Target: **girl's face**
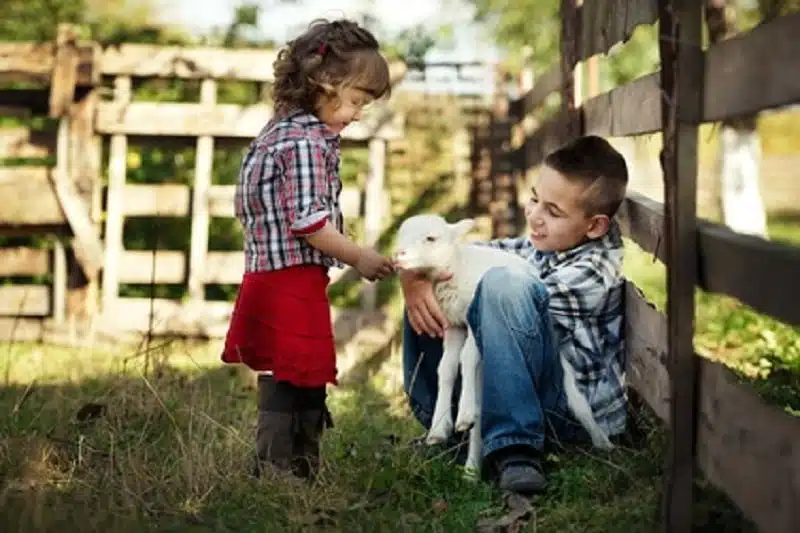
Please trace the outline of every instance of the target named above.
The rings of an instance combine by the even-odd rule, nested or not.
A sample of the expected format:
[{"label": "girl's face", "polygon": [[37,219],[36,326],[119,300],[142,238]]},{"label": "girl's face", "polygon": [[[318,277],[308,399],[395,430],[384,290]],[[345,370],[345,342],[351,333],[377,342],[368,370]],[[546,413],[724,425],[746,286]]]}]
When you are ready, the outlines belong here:
[{"label": "girl's face", "polygon": [[350,123],[361,119],[363,108],[374,100],[372,96],[364,90],[354,87],[344,87],[339,90],[338,96],[332,97],[323,96],[320,101],[317,107],[317,114],[319,119],[327,125],[329,129],[338,134],[347,127]]}]

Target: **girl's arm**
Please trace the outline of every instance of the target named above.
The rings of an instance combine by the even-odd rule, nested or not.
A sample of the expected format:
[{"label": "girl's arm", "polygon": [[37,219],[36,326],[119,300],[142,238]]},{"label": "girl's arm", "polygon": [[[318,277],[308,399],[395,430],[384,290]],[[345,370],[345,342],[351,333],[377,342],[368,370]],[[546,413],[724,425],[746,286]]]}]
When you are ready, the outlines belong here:
[{"label": "girl's arm", "polygon": [[356,265],[363,251],[361,247],[352,241],[337,230],[333,226],[328,220],[320,230],[305,236],[308,243],[325,254],[352,266]]}]

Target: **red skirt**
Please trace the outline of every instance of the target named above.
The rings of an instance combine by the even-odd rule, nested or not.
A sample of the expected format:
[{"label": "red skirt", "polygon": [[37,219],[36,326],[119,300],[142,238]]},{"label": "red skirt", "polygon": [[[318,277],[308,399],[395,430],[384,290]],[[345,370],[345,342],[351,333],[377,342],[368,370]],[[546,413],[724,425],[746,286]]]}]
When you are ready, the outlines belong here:
[{"label": "red skirt", "polygon": [[238,292],[225,342],[225,347],[221,358],[224,363],[241,363],[256,371],[272,371],[276,380],[289,382],[297,386],[317,387],[336,382],[335,346],[327,288],[329,281],[326,268],[314,265],[301,265],[275,271],[245,273]]}]

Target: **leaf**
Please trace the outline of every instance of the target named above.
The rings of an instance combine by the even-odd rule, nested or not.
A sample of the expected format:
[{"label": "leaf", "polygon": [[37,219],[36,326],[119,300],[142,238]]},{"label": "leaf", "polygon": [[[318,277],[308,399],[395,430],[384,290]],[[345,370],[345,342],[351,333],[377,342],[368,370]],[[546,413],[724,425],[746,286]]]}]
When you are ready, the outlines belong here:
[{"label": "leaf", "polygon": [[479,520],[475,529],[475,533],[519,533],[533,515],[535,511],[532,505],[531,501],[516,493],[509,493],[504,497],[505,508],[509,510],[502,516],[498,518],[488,518]]}]

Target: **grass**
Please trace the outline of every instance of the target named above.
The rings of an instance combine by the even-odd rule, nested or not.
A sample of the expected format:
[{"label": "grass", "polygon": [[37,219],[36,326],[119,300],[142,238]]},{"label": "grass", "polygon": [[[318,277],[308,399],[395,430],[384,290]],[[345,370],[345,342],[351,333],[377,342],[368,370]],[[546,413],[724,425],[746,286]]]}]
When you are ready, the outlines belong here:
[{"label": "grass", "polygon": [[[79,524],[81,531],[225,532],[230,531],[286,532],[319,530],[357,532],[471,532],[478,520],[502,514],[502,497],[489,486],[464,481],[445,457],[426,457],[413,451],[407,441],[420,433],[399,395],[382,393],[372,380],[350,389],[336,389],[330,397],[336,425],[325,435],[323,468],[318,487],[297,487],[280,481],[248,478],[255,409],[253,376],[218,365],[216,347],[174,344],[155,350],[148,375],[143,374],[144,356],[123,352],[87,352],[13,344],[2,355],[5,385],[0,392],[0,409],[8,414],[0,423],[3,437],[0,447],[0,530],[10,532],[59,531]],[[578,449],[556,450],[547,462],[552,487],[535,504],[536,512],[528,531],[553,532],[644,532],[657,530],[663,433],[647,419],[641,419],[637,443],[600,457]],[[714,525],[709,531],[740,531],[736,514],[704,492],[696,511],[697,523]]]}]

